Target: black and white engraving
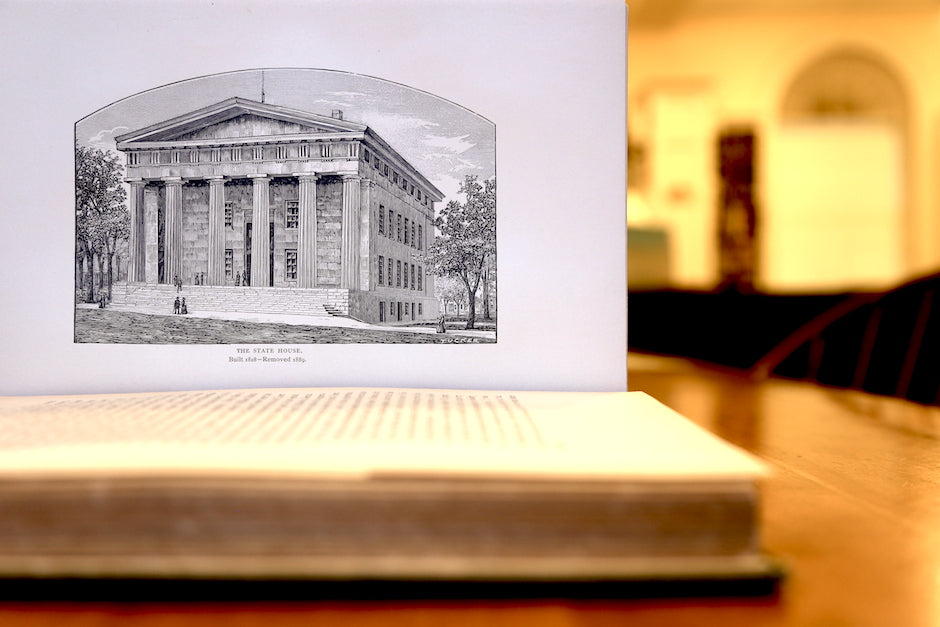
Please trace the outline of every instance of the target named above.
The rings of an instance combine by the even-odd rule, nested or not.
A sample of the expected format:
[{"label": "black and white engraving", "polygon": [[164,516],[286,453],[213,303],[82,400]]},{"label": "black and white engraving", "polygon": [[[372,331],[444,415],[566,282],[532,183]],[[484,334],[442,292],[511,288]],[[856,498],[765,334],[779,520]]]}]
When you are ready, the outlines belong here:
[{"label": "black and white engraving", "polygon": [[496,297],[495,126],[488,120],[447,100],[390,81],[327,70],[269,69],[225,73],[163,86],[120,100],[76,123],[76,228],[75,341],[106,343],[468,343],[496,341]]}]

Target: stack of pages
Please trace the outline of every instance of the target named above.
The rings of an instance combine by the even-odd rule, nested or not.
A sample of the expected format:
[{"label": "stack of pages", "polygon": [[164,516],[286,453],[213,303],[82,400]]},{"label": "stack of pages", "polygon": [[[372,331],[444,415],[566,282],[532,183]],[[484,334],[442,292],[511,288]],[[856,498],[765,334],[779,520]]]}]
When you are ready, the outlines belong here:
[{"label": "stack of pages", "polygon": [[6,577],[138,577],[505,580],[567,580],[760,577],[770,568],[759,550],[757,482],[765,471],[760,463],[642,393],[481,392],[398,389],[339,388],[214,391],[84,396],[8,397],[0,399],[0,571]]}]

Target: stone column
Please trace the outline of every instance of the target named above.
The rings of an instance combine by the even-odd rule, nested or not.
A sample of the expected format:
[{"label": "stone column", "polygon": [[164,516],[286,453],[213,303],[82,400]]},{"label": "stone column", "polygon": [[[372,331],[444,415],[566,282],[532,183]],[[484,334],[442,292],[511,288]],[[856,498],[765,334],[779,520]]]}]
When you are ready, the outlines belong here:
[{"label": "stone column", "polygon": [[157,185],[147,185],[144,189],[143,201],[144,245],[145,268],[144,273],[144,281],[149,284],[157,284],[159,280],[159,249],[161,244],[160,239],[159,216],[160,192]]},{"label": "stone column", "polygon": [[182,231],[182,179],[178,177],[164,177],[165,188],[165,236],[166,240],[165,247],[165,271],[164,278],[170,284],[176,276],[183,280],[182,263],[183,236]]},{"label": "stone column", "polygon": [[220,176],[207,177],[209,185],[208,250],[208,285],[225,285],[225,261],[224,256],[225,234],[224,211],[225,200],[224,193],[224,177]]},{"label": "stone column", "polygon": [[130,231],[128,245],[128,282],[141,282],[145,280],[145,269],[146,259],[145,255],[146,233],[144,227],[144,190],[145,182],[141,179],[124,179],[130,184],[129,207]]},{"label": "stone column", "polygon": [[317,174],[299,174],[298,179],[298,193],[299,197],[298,208],[298,288],[311,288],[316,287],[317,240],[317,218],[316,214],[317,196],[316,190],[317,180]]},{"label": "stone column", "polygon": [[258,175],[248,175],[253,181],[252,243],[251,250],[250,286],[255,287],[269,287],[270,263],[269,230],[270,219],[269,180],[266,175],[260,174]]},{"label": "stone column", "polygon": [[358,289],[359,279],[358,261],[359,257],[359,223],[360,201],[360,179],[358,175],[343,175],[342,230],[342,253],[341,288]]},{"label": "stone column", "polygon": [[359,249],[358,267],[359,271],[359,289],[367,291],[374,288],[374,280],[373,275],[377,270],[371,262],[374,257],[374,246],[372,230],[372,192],[374,184],[371,180],[362,179],[360,192]]}]

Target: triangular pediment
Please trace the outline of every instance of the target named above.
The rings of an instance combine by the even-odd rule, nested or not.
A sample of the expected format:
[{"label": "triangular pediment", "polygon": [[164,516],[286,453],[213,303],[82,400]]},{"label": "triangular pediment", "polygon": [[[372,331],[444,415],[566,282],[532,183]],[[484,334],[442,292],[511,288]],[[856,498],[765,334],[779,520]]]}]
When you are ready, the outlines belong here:
[{"label": "triangular pediment", "polygon": [[335,128],[328,128],[322,125],[317,126],[286,121],[256,114],[242,114],[227,120],[201,127],[190,132],[174,134],[160,139],[167,140],[177,139],[181,140],[220,139],[265,136],[288,135],[331,132],[335,132]]},{"label": "triangular pediment", "polygon": [[177,141],[248,138],[253,137],[325,133],[363,132],[367,127],[331,117],[240,98],[232,98],[225,101],[116,137],[118,143]]}]

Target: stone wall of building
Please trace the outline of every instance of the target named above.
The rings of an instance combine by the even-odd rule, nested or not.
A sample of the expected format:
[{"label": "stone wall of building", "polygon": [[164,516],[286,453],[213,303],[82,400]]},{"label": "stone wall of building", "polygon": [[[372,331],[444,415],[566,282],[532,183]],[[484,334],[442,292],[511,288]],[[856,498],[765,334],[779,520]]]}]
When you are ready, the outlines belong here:
[{"label": "stone wall of building", "polygon": [[[421,296],[414,293],[409,294],[402,291],[391,291],[383,293],[372,291],[360,291],[350,290],[349,295],[349,315],[354,318],[365,322],[387,324],[393,325],[436,321],[439,316],[439,303],[436,298]],[[399,309],[402,313],[399,319]]]},{"label": "stone wall of building", "polygon": [[320,178],[317,183],[317,287],[341,287],[342,240],[342,218],[343,186],[341,177],[327,176]]},{"label": "stone wall of building", "polygon": [[232,203],[232,225],[224,227],[225,235],[225,241],[224,248],[232,250],[233,266],[231,271],[232,275],[225,281],[234,283],[236,276],[240,277],[243,285],[247,267],[247,257],[246,223],[250,221],[252,212],[253,194],[251,181],[246,179],[233,179],[225,182],[225,203]]},{"label": "stone wall of building", "polygon": [[287,257],[285,252],[289,249],[296,250],[298,246],[298,227],[288,228],[287,222],[288,210],[288,203],[298,202],[298,183],[296,178],[273,178],[269,187],[269,203],[271,219],[274,224],[274,287],[295,287],[297,283],[297,278],[287,278]]},{"label": "stone wall of building", "polygon": [[[381,302],[386,305],[386,321],[397,321],[397,303],[403,303],[403,321],[436,319],[438,307],[434,294],[433,279],[427,269],[425,258],[428,246],[433,239],[433,220],[434,204],[409,181],[400,177],[397,184],[392,170],[386,175],[383,163],[375,167],[375,160],[362,160],[359,173],[372,181],[369,197],[369,280],[371,296],[363,307],[372,312],[368,320],[379,321],[375,316]],[[422,314],[411,314],[412,301]],[[390,316],[388,308],[394,302],[394,315]],[[408,304],[408,316],[404,314],[404,303]],[[419,291],[416,284],[418,274],[421,278]],[[389,273],[389,259],[392,263],[391,277]],[[413,266],[415,276],[413,280],[411,270]]]},{"label": "stone wall of building", "polygon": [[197,284],[196,274],[208,274],[208,240],[207,236],[209,219],[209,185],[202,181],[195,181],[183,184],[181,192],[183,229],[182,234],[182,281],[186,284]]}]

